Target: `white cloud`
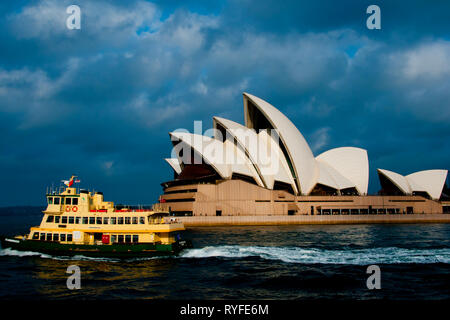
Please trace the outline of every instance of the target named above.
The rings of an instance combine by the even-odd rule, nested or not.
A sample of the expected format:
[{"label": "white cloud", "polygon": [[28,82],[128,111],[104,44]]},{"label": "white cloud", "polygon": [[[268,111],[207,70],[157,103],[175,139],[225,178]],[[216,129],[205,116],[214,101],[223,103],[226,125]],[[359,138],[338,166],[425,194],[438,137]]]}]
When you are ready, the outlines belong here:
[{"label": "white cloud", "polygon": [[411,79],[415,79],[420,77],[435,78],[441,78],[450,75],[450,41],[437,41],[435,42],[421,44],[419,47],[411,49],[403,53],[398,57],[398,61],[404,61],[403,68],[403,72],[406,78]]},{"label": "white cloud", "polygon": [[43,0],[25,7],[21,12],[9,16],[8,18],[15,33],[18,38],[37,38],[48,41],[59,41],[58,37],[63,36],[69,39],[73,37],[81,35],[81,37],[93,36],[97,39],[112,43],[122,40],[127,41],[130,36],[136,36],[137,29],[141,27],[152,30],[158,27],[160,13],[154,4],[145,1],[141,1],[125,6],[120,6],[111,4],[105,1],[83,1],[79,4],[81,11],[81,30],[68,30],[66,26],[66,21],[69,16],[66,12],[66,8],[73,3],[68,1],[48,0]]},{"label": "white cloud", "polygon": [[328,127],[324,127],[317,129],[311,136],[311,143],[310,145],[313,152],[316,153],[319,151],[328,144],[329,140],[329,133],[331,129]]}]

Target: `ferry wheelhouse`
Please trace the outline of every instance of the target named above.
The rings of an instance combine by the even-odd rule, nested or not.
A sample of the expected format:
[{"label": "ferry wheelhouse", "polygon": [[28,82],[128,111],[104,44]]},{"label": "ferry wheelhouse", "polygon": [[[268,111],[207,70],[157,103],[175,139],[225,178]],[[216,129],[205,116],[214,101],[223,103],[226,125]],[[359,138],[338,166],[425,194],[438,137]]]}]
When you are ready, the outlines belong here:
[{"label": "ferry wheelhouse", "polygon": [[52,188],[47,193],[47,208],[43,211],[44,215],[40,225],[30,228],[29,235],[17,236],[12,238],[2,237],[1,242],[2,248],[10,248],[18,250],[26,250],[54,254],[58,254],[119,257],[176,254],[183,249],[191,246],[190,241],[182,239],[182,233],[185,229],[183,224],[177,221],[174,217],[170,217],[168,212],[153,209],[133,209],[120,206],[115,206],[113,202],[105,202],[102,192],[90,192],[72,187],[72,182],[66,187],[61,187],[56,190]]}]

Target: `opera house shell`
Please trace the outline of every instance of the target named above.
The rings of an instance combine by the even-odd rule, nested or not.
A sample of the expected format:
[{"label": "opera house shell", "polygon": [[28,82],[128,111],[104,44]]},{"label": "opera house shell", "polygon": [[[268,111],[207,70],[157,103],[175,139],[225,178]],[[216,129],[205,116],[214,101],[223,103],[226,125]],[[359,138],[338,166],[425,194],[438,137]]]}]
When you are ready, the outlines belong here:
[{"label": "opera house shell", "polygon": [[447,176],[447,170],[431,170],[418,172],[405,176],[386,170],[378,169],[383,195],[368,196],[369,171],[368,151],[355,147],[340,147],[315,155],[299,130],[282,112],[264,100],[248,93],[243,93],[245,124],[218,117],[213,117],[213,129],[210,135],[194,134],[184,131],[169,132],[173,146],[172,157],[165,160],[174,170],[174,179],[162,184],[164,191],[159,202],[175,215],[184,216],[292,215],[363,214],[441,213],[446,210],[439,201]]}]

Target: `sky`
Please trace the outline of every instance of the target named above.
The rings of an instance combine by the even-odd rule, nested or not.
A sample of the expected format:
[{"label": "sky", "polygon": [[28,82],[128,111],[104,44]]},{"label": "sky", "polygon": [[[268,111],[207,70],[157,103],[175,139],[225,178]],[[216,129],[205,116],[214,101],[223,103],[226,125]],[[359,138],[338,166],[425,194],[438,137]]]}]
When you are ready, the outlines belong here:
[{"label": "sky", "polygon": [[[0,1],[0,171],[1,181],[0,206],[45,204],[45,189],[76,173],[81,181],[80,187],[104,191],[105,200],[126,204],[152,204],[162,192],[161,183],[173,179],[173,171],[163,159],[171,156],[172,145],[168,133],[182,127],[193,132],[193,121],[202,121],[204,130],[212,127],[212,116],[218,116],[244,123],[242,92],[248,92],[264,99],[284,112],[306,138],[315,156],[331,148],[352,146],[368,150],[370,175],[369,193],[376,193],[380,187],[375,169],[382,168],[405,174],[427,169],[450,169],[450,1],[444,1],[336,1],[236,1],[154,1],[54,0],[28,1]],[[377,4],[381,11],[381,30],[369,30],[366,25],[368,5]],[[81,8],[81,29],[68,30],[66,8],[73,3]]]}]

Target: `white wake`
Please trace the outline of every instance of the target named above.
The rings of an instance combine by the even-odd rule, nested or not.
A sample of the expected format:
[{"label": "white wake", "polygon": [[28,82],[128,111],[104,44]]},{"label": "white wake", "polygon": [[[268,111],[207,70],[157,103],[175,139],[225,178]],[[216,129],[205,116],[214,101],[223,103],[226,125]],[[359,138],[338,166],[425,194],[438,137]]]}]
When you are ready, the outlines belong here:
[{"label": "white wake", "polygon": [[450,249],[409,249],[393,247],[383,247],[363,249],[326,250],[322,249],[293,247],[274,247],[252,246],[211,246],[198,249],[191,249],[184,251],[180,256],[184,258],[197,258],[220,257],[231,258],[258,257],[269,260],[277,260],[289,263],[316,264],[344,264],[357,265],[415,263],[419,264],[438,263],[450,263]]}]

